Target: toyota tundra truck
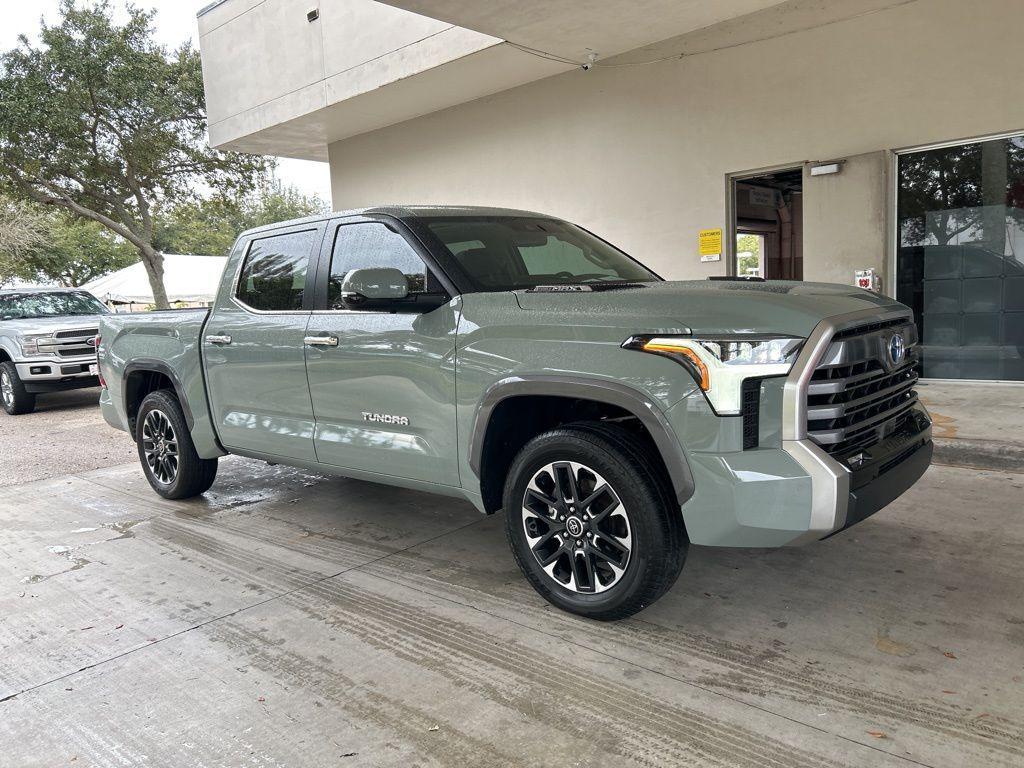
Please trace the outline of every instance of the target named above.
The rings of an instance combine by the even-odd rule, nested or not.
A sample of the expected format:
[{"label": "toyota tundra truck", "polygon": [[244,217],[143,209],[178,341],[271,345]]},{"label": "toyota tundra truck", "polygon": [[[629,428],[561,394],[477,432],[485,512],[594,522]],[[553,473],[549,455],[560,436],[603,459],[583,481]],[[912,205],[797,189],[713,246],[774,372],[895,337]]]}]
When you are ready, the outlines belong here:
[{"label": "toyota tundra truck", "polygon": [[133,435],[143,471],[155,492],[168,499],[190,498],[212,487],[219,457],[230,454],[466,499],[484,514],[504,511],[511,552],[526,578],[543,597],[562,609],[597,619],[624,618],[657,600],[677,579],[690,544],[729,547],[801,545],[831,536],[865,519],[897,498],[925,472],[932,457],[931,422],[916,393],[917,333],[910,309],[877,293],[840,285],[753,280],[668,281],[582,227],[549,216],[497,208],[381,207],[277,224],[244,232],[233,246],[212,309],[101,318],[98,351],[102,410],[108,423]]},{"label": "toyota tundra truck", "polygon": [[38,394],[98,386],[94,346],[99,316],[108,314],[108,308],[88,292],[72,289],[35,288],[31,289],[9,289],[0,291],[0,395],[4,409],[8,415],[19,415],[33,412]]}]

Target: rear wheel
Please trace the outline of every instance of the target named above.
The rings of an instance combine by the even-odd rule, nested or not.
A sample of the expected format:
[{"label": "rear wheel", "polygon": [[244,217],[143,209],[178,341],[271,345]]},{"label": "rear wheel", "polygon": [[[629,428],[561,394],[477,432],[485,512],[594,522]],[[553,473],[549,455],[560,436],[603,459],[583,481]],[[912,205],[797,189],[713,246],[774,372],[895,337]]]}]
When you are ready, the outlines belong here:
[{"label": "rear wheel", "polygon": [[4,361],[0,366],[0,396],[4,410],[10,415],[18,415],[30,413],[36,408],[36,394],[27,392],[14,363],[10,361]]},{"label": "rear wheel", "polygon": [[193,443],[180,405],[175,395],[167,390],[151,392],[141,403],[136,420],[136,439],[140,461],[149,483],[158,494],[168,499],[183,499],[202,494],[212,486],[217,473],[218,459],[204,459],[198,456]]},{"label": "rear wheel", "polygon": [[659,463],[648,446],[623,427],[601,422],[582,422],[542,434],[529,442],[514,460],[505,488],[506,528],[513,554],[525,576],[543,597],[562,609],[595,619],[610,620],[629,616],[654,602],[673,585],[684,563],[688,544],[682,518],[666,479],[657,470]]}]

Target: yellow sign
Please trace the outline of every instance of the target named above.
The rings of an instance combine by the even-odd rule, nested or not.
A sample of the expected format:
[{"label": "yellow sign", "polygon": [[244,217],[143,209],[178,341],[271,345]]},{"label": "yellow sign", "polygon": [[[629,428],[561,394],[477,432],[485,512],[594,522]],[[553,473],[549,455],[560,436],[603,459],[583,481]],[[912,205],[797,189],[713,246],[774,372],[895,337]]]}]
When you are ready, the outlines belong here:
[{"label": "yellow sign", "polygon": [[705,229],[699,231],[699,255],[703,256],[720,255],[722,251],[722,245],[723,231],[720,227],[716,229]]}]

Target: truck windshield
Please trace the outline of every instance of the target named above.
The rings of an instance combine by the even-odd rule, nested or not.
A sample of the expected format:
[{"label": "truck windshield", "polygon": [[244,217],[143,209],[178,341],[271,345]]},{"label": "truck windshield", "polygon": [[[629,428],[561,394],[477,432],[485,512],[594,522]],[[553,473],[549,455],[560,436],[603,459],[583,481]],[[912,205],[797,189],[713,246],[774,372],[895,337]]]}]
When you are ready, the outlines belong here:
[{"label": "truck windshield", "polygon": [[106,306],[90,294],[85,292],[48,292],[19,293],[0,295],[0,320],[64,316],[105,314],[109,311]]},{"label": "truck windshield", "polygon": [[626,254],[579,227],[560,220],[509,216],[477,217],[425,217],[424,224],[447,250],[479,291],[500,291],[555,285],[660,281],[659,277]]}]

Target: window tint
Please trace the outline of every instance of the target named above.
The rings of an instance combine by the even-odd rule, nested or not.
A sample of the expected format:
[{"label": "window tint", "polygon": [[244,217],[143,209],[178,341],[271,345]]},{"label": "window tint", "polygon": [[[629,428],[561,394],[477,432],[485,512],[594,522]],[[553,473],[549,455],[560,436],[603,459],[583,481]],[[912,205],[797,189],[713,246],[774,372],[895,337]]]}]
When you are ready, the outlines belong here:
[{"label": "window tint", "polygon": [[470,279],[475,290],[489,291],[512,290],[548,285],[612,282],[644,282],[661,280],[657,276],[619,250],[578,227],[563,221],[517,216],[454,216],[422,218],[430,231],[450,253]]},{"label": "window tint", "polygon": [[316,229],[262,238],[253,241],[241,273],[236,297],[251,308],[266,311],[288,311],[301,310],[310,254],[317,234]]},{"label": "window tint", "polygon": [[404,237],[380,223],[358,223],[339,226],[333,247],[328,295],[329,309],[346,309],[341,300],[341,288],[345,275],[352,270],[368,268],[396,268],[405,275],[410,295],[427,293],[427,272],[425,264]]},{"label": "window tint", "polygon": [[532,275],[556,274],[560,272],[568,272],[574,274],[590,273],[618,277],[617,273],[613,268],[603,267],[587,259],[583,249],[571,243],[554,236],[548,236],[545,245],[518,246],[518,250],[528,273]]},{"label": "window tint", "polygon": [[467,240],[469,241],[446,243],[448,250],[457,257],[464,252],[470,250],[480,248],[484,248],[485,244],[480,240]]},{"label": "window tint", "polygon": [[109,313],[107,307],[90,294],[83,292],[33,292],[6,295],[0,298],[0,320],[60,316],[103,314]]}]

